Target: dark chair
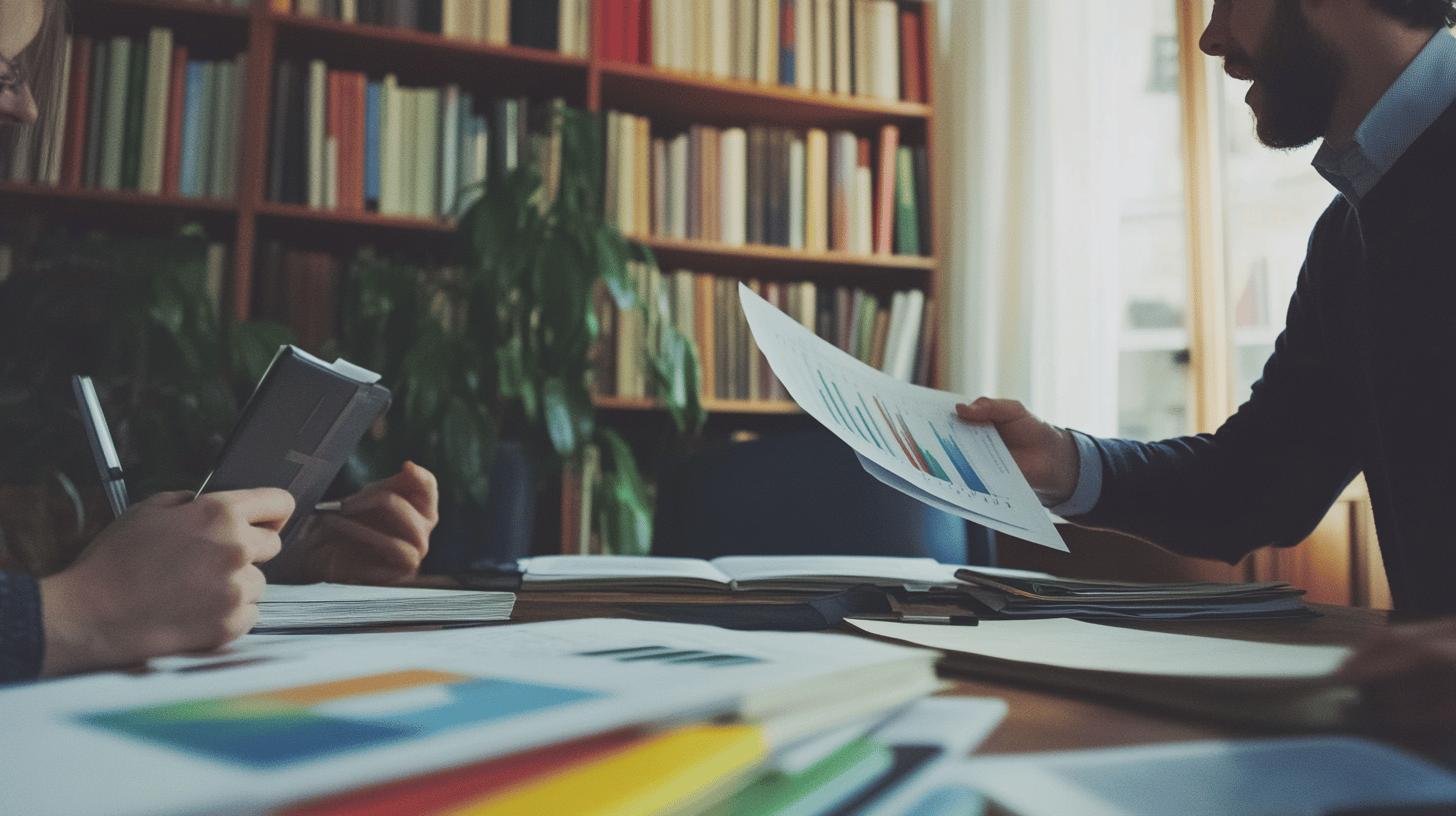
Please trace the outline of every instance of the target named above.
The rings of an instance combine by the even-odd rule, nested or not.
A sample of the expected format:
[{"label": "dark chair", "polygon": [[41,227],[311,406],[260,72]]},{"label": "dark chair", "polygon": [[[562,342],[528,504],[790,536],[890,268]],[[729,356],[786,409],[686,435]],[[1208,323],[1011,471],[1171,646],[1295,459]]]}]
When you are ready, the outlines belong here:
[{"label": "dark chair", "polygon": [[829,433],[819,429],[766,436],[753,441],[728,444],[698,454],[660,483],[653,554],[709,558],[725,555],[805,554],[922,556],[950,563],[993,564],[995,542],[987,530],[925,505],[884,485],[864,471],[851,449]]}]

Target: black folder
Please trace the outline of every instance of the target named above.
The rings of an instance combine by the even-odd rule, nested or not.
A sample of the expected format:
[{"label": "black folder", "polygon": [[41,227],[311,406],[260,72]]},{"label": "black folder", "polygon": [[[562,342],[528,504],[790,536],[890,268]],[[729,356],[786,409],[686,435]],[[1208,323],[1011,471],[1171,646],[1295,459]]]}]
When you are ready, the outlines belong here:
[{"label": "black folder", "polygon": [[199,494],[237,489],[276,487],[288,490],[296,501],[296,510],[281,534],[286,545],[307,519],[365,433],[390,404],[390,391],[377,383],[379,375],[340,359],[330,364],[294,346],[282,346],[248,400],[223,447],[217,463],[198,490]]}]

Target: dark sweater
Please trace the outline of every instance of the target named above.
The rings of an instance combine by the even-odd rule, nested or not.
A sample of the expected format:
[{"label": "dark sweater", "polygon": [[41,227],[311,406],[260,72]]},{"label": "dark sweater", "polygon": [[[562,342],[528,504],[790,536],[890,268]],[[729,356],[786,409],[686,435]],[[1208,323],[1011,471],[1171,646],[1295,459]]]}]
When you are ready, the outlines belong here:
[{"label": "dark sweater", "polygon": [[1366,473],[1381,549],[1397,608],[1419,614],[1456,614],[1456,318],[1456,110],[1454,105],[1429,127],[1357,206],[1339,197],[1317,221],[1283,331],[1249,400],[1216,432],[1153,443],[1094,439],[1103,459],[1103,488],[1097,507],[1074,522],[1128,532],[1184,554],[1236,561],[1259,546],[1291,546],[1306,538],[1356,473]]}]

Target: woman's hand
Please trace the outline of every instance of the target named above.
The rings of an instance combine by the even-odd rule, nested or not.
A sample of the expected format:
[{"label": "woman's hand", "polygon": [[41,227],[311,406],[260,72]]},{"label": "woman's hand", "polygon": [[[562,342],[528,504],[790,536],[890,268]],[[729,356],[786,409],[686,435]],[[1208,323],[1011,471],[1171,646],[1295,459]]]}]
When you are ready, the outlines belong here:
[{"label": "woman's hand", "polygon": [[310,583],[320,581],[363,584],[392,584],[415,576],[428,549],[430,535],[438,521],[438,491],[436,479],[429,470],[407,461],[400,472],[389,478],[372,483],[342,501],[339,512],[316,512],[305,530],[291,546],[303,549],[296,557],[286,553],[288,563],[297,565],[295,574],[269,572],[274,581]]}]

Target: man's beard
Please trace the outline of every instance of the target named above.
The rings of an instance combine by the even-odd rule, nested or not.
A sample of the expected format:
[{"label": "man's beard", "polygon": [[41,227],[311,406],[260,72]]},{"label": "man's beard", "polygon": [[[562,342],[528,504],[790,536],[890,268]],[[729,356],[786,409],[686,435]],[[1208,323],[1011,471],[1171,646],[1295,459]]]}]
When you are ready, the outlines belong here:
[{"label": "man's beard", "polygon": [[1256,55],[1251,57],[1231,54],[1229,58],[1249,68],[1262,93],[1262,104],[1256,112],[1256,133],[1261,142],[1272,148],[1297,148],[1308,144],[1325,133],[1331,120],[1337,87],[1342,73],[1342,63],[1329,46],[1309,27],[1299,3],[1291,0],[1276,0],[1272,28]]}]

